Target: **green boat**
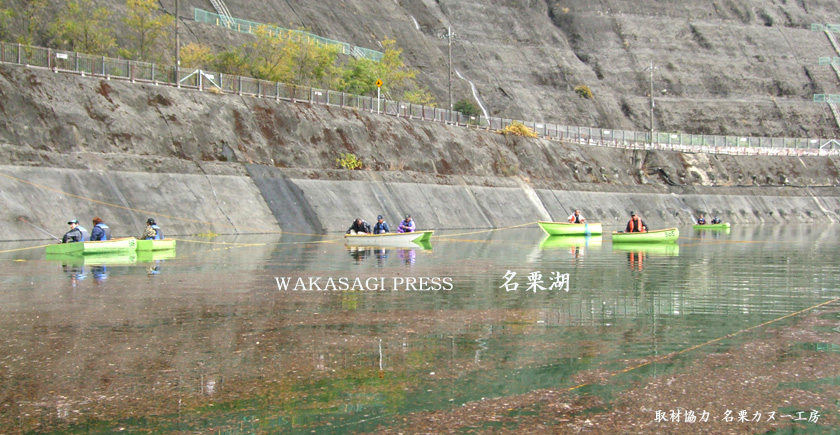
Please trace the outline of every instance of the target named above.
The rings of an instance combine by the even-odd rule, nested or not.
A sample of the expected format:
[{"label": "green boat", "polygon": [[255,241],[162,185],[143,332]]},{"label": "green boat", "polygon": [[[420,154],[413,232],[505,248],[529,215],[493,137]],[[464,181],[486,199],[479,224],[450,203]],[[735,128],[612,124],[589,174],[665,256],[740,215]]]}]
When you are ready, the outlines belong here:
[{"label": "green boat", "polygon": [[154,261],[171,259],[176,257],[176,249],[160,250],[153,250],[140,251],[138,248],[137,255],[137,262],[152,262]]},{"label": "green boat", "polygon": [[137,261],[137,252],[129,250],[118,251],[110,252],[82,254],[76,253],[46,253],[46,260],[60,262],[68,264],[93,265],[129,264]]},{"label": "green boat", "polygon": [[539,226],[544,232],[550,236],[586,235],[593,234],[602,234],[602,228],[600,223],[576,223],[560,222],[538,221]]},{"label": "green boat", "polygon": [[730,228],[730,223],[720,223],[716,224],[697,224],[693,225],[693,229],[698,230],[725,230]]},{"label": "green boat", "polygon": [[674,243],[679,237],[679,231],[676,227],[667,229],[644,232],[612,232],[612,241],[614,244],[621,243]]},{"label": "green boat", "polygon": [[53,244],[46,247],[46,254],[75,254],[79,255],[98,254],[131,251],[135,251],[137,246],[137,240],[132,237],[115,239],[104,241],[92,241],[69,243]]},{"label": "green boat", "polygon": [[137,240],[137,244],[136,251],[149,251],[168,250],[172,250],[176,248],[176,241],[173,239],[166,239],[162,240]]},{"label": "green boat", "polygon": [[679,255],[680,248],[678,244],[674,243],[617,243],[613,245],[613,251],[618,251],[638,253],[643,253],[654,256],[675,256]]},{"label": "green boat", "polygon": [[601,247],[602,239],[601,235],[596,235],[594,236],[547,236],[541,241],[539,246],[543,249],[554,248],[585,247],[592,248]]}]

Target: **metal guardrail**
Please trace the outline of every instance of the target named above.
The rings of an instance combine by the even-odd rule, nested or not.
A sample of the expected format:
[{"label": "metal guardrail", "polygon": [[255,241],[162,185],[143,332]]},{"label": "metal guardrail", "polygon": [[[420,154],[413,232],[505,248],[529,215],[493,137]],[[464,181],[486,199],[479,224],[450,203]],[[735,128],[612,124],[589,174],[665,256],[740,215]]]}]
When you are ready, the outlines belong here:
[{"label": "metal guardrail", "polygon": [[286,29],[281,27],[225,16],[195,8],[194,11],[194,19],[195,21],[214,25],[243,33],[255,34],[259,28],[266,28],[273,35],[280,35],[295,40],[305,39],[325,46],[338,47],[341,53],[350,56],[367,58],[367,59],[378,62],[384,57],[384,53],[365,48],[353,46],[347,43],[326,38],[303,31]]},{"label": "metal guardrail", "polygon": [[[272,99],[352,108],[410,119],[445,123],[462,127],[500,131],[518,120],[508,118],[468,116],[458,112],[427,106],[365,96],[206,71],[181,69],[149,63],[82,54],[74,52],[0,42],[0,62],[36,67],[48,68],[56,72],[76,73],[80,75],[172,86]],[[661,132],[655,132],[651,139],[650,132],[619,130],[524,121],[523,124],[545,139],[589,145],[628,149],[649,149],[699,153],[730,154],[737,155],[840,156],[840,141],[833,139],[703,135]],[[840,95],[822,96],[827,99],[840,101]]]}]

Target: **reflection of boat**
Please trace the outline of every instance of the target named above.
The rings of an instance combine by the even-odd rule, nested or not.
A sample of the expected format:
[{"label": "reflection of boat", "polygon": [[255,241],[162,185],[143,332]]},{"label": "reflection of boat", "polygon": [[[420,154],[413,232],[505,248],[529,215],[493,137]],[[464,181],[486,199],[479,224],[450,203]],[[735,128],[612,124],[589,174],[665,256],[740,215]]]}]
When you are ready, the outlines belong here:
[{"label": "reflection of boat", "polygon": [[171,250],[175,249],[176,245],[176,241],[173,239],[166,239],[162,240],[137,240],[136,251],[150,251],[167,250]]},{"label": "reflection of boat", "polygon": [[726,223],[712,224],[704,224],[700,225],[700,224],[693,225],[693,229],[698,230],[726,230],[730,229],[730,223]]},{"label": "reflection of boat", "polygon": [[668,243],[675,242],[679,236],[679,230],[676,228],[667,229],[643,232],[612,232],[612,243]]},{"label": "reflection of boat", "polygon": [[651,255],[674,256],[679,255],[679,245],[675,243],[613,243],[613,251],[620,251],[638,253],[643,253]]},{"label": "reflection of boat", "polygon": [[115,252],[110,252],[86,254],[74,253],[69,254],[65,253],[46,253],[46,259],[52,261],[59,261],[64,264],[91,265],[124,264],[133,263],[137,261],[137,253],[134,251],[117,251]]},{"label": "reflection of boat", "polygon": [[363,234],[355,235],[345,234],[345,244],[352,246],[389,247],[430,247],[429,241],[434,231],[418,231],[406,233],[389,233],[374,235],[367,235]]},{"label": "reflection of boat", "polygon": [[132,251],[136,249],[137,240],[132,237],[102,241],[91,241],[71,243],[66,243],[47,245],[46,250],[46,254],[70,254],[74,253],[87,255],[92,254]]},{"label": "reflection of boat", "polygon": [[167,250],[155,250],[137,251],[136,256],[138,262],[148,262],[171,259],[176,257],[176,249],[169,249]]},{"label": "reflection of boat", "polygon": [[600,234],[599,235],[589,236],[547,236],[541,241],[539,246],[544,249],[549,248],[555,248],[559,247],[563,248],[572,247],[600,247],[602,243],[602,238]]},{"label": "reflection of boat", "polygon": [[602,234],[602,228],[600,223],[578,223],[558,222],[538,221],[540,228],[549,235],[559,236],[562,235],[577,235],[598,234]]}]

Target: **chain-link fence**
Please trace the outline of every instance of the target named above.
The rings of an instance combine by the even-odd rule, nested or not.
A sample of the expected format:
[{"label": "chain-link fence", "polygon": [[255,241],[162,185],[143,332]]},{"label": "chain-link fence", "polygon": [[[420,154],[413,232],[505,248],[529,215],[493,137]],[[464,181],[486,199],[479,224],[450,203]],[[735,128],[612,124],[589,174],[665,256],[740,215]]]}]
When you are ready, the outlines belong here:
[{"label": "chain-link fence", "polygon": [[258,29],[262,28],[269,32],[269,36],[275,36],[297,41],[306,41],[326,46],[339,48],[340,53],[350,56],[366,58],[378,62],[383,58],[384,54],[374,50],[353,46],[347,43],[326,38],[303,31],[286,29],[281,27],[235,18],[223,18],[221,15],[196,8],[194,12],[194,21],[214,25],[243,33],[256,34]]},{"label": "chain-link fence", "polygon": [[[640,131],[619,130],[525,121],[496,117],[468,116],[461,113],[438,108],[391,100],[225,74],[200,70],[188,70],[153,64],[8,43],[0,43],[0,62],[46,68],[56,71],[197,89],[280,100],[346,107],[405,118],[445,123],[464,127],[499,131],[516,122],[520,122],[543,138],[589,145],[631,149],[654,149],[701,153],[768,155],[840,155],[840,142],[834,139],[816,138],[791,138],[709,135]],[[840,102],[840,95],[821,95],[819,99],[816,95],[814,102]]]}]

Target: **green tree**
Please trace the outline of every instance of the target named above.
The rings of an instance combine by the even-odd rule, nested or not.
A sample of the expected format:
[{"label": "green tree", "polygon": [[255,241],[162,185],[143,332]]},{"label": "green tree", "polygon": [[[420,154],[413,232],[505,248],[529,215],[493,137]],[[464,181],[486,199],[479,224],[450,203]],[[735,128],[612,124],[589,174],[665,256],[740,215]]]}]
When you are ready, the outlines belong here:
[{"label": "green tree", "polygon": [[273,28],[266,26],[261,26],[256,30],[257,40],[244,45],[244,53],[251,68],[251,75],[256,78],[267,80],[291,83],[294,76],[292,69],[292,61],[294,49],[292,42],[288,35],[278,34]]},{"label": "green tree", "polygon": [[0,0],[0,39],[6,39],[9,20],[11,17],[11,10],[5,8],[5,2],[2,0]]},{"label": "green tree", "polygon": [[66,45],[72,50],[84,53],[99,55],[106,55],[116,44],[109,24],[111,13],[104,7],[95,8],[91,0],[81,0],[79,1],[68,1],[65,12],[62,12],[50,26],[51,33],[56,37],[61,45]]},{"label": "green tree", "polygon": [[407,91],[403,94],[403,101],[414,104],[420,104],[426,106],[433,107],[437,107],[436,101],[432,94],[426,89],[418,88],[413,90]]},{"label": "green tree", "polygon": [[476,116],[480,114],[479,109],[475,105],[470,102],[466,100],[458,100],[453,106],[453,110],[454,110],[468,116]]},{"label": "green tree", "polygon": [[418,71],[407,67],[402,58],[402,49],[397,48],[395,39],[387,39],[381,42],[385,50],[382,59],[379,63],[366,58],[351,59],[345,66],[338,83],[338,89],[346,92],[360,94],[369,94],[376,90],[375,82],[379,79],[383,80],[382,91],[405,95],[408,91],[410,97],[418,97],[424,93],[418,90],[414,80]]},{"label": "green tree", "polygon": [[[212,59],[211,67],[223,73],[236,75],[247,76],[251,74],[251,66],[241,47],[235,47],[216,54]],[[182,58],[182,65],[184,62]]]},{"label": "green tree", "polygon": [[402,58],[403,49],[397,48],[395,39],[386,39],[381,42],[384,49],[384,54],[382,60],[377,65],[378,79],[383,79],[383,91],[389,92],[390,91],[401,93],[416,87],[414,80],[418,71],[407,66]]},{"label": "green tree", "polygon": [[373,92],[376,88],[375,84],[378,78],[378,74],[376,62],[365,58],[360,58],[349,61],[342,70],[341,75],[338,81],[338,89],[342,91],[354,94],[363,95]]},{"label": "green tree", "polygon": [[164,15],[157,12],[157,0],[127,0],[126,5],[129,11],[122,21],[128,26],[128,36],[131,46],[120,50],[121,55],[128,58],[152,62],[160,62],[164,57],[164,53],[171,52],[164,46],[174,38],[167,38],[173,27],[174,18],[168,15]]},{"label": "green tree", "polygon": [[6,16],[8,36],[13,37],[19,43],[29,45],[35,45],[40,43],[43,35],[46,17],[45,12],[49,0],[7,0],[5,12],[0,15]]},{"label": "green tree", "polygon": [[209,47],[195,43],[190,43],[180,49],[180,54],[181,66],[185,68],[206,68],[214,63],[214,57]]},{"label": "green tree", "polygon": [[294,83],[309,86],[318,86],[330,81],[331,78],[336,75],[336,63],[340,49],[337,45],[325,45],[317,43],[310,38],[301,38],[297,43],[291,43],[288,53],[292,56],[291,65]]}]

